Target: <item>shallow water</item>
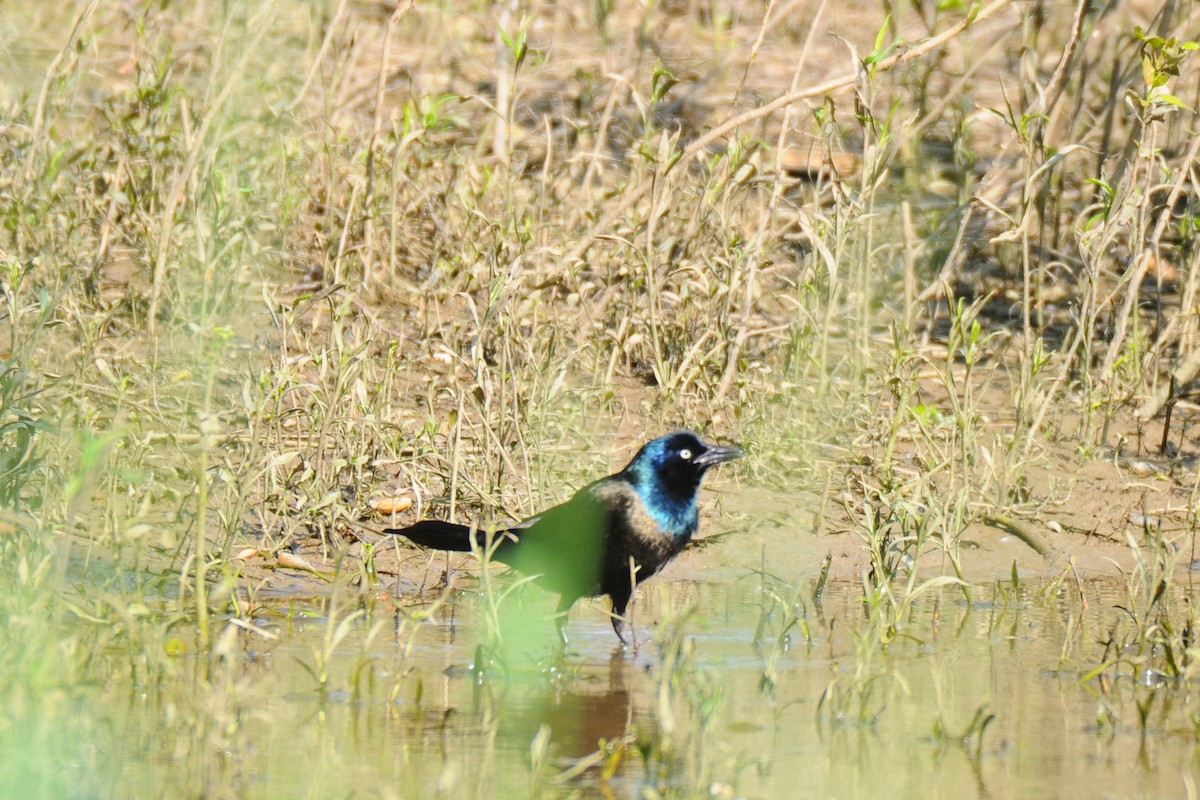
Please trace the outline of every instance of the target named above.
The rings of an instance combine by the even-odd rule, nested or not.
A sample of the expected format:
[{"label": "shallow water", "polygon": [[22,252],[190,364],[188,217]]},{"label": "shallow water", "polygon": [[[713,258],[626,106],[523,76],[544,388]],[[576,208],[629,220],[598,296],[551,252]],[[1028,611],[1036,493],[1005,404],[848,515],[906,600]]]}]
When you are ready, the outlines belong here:
[{"label": "shallow water", "polygon": [[[116,669],[94,698],[111,737],[83,744],[80,756],[97,770],[93,796],[377,797],[676,796],[757,797],[1184,797],[1197,767],[1193,698],[1185,687],[1137,685],[1128,677],[1106,683],[1081,677],[1097,664],[1125,593],[1115,581],[1087,583],[1088,611],[1069,637],[1068,620],[1082,611],[1074,584],[1041,596],[1037,585],[999,593],[995,587],[973,587],[971,605],[956,588],[922,597],[885,647],[887,629],[874,624],[855,583],[830,584],[818,606],[804,588],[786,648],[778,645],[784,614],[757,576],[727,583],[662,582],[644,587],[635,614],[641,641],[637,653],[618,650],[600,602],[577,604],[569,628],[572,640],[566,656],[556,657],[549,608],[535,591],[505,601],[500,622],[510,644],[503,667],[488,655],[487,602],[479,592],[460,592],[420,624],[379,605],[347,622],[334,648],[327,638],[351,611],[324,608],[278,607],[257,617],[260,632],[228,631],[218,648],[227,654],[200,677],[200,665],[184,653],[150,690]],[[969,729],[976,714],[993,716],[982,732]],[[1144,736],[1139,725],[1138,701],[1150,707]],[[605,739],[611,756],[593,756]]]}]

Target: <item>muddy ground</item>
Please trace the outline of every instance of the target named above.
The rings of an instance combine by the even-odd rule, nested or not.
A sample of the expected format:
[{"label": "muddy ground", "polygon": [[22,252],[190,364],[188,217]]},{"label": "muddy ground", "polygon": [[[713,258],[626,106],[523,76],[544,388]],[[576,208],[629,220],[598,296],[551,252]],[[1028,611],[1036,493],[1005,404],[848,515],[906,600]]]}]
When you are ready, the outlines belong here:
[{"label": "muddy ground", "polygon": [[[958,542],[963,578],[971,583],[1010,580],[1014,567],[1022,579],[1117,577],[1136,568],[1137,554],[1130,543],[1144,543],[1149,536],[1162,537],[1177,554],[1180,569],[1191,570],[1198,559],[1189,521],[1197,488],[1200,427],[1194,426],[1198,406],[1180,401],[1174,410],[1166,455],[1159,451],[1164,420],[1140,425],[1130,411],[1120,412],[1109,428],[1110,446],[1081,454],[1078,433],[1084,421],[1074,414],[1054,421],[1024,468],[1024,501],[1009,514],[999,515],[972,508]],[[737,465],[713,473],[702,491],[702,530],[693,544],[655,578],[655,582],[732,581],[763,570],[792,583],[817,583],[827,559],[830,580],[856,579],[870,571],[871,559],[858,516],[864,484],[875,480],[871,459],[824,459],[824,482],[809,475],[792,491],[754,484]],[[404,508],[409,498],[402,491],[394,498],[361,498],[364,512],[342,547],[311,538],[277,553],[256,550],[250,541],[234,555],[242,595],[251,602],[319,597],[344,581],[362,585],[368,553],[375,572],[374,595],[404,605],[420,604],[440,595],[447,587],[477,587],[478,564],[473,556],[427,552],[401,538],[381,535],[383,527],[408,525],[418,519],[412,506],[388,515],[366,508],[383,500]],[[992,447],[1012,426],[1003,368],[997,365],[978,372],[984,438]],[[954,572],[936,535],[925,547],[917,573],[920,579]],[[922,448],[911,440],[897,445],[898,478],[921,476]],[[946,405],[946,395],[941,382],[929,376],[919,382],[923,402],[932,408]],[[578,487],[598,476],[580,474],[574,480]],[[631,438],[622,451],[636,447],[639,440]],[[748,459],[756,457],[750,442]]]}]

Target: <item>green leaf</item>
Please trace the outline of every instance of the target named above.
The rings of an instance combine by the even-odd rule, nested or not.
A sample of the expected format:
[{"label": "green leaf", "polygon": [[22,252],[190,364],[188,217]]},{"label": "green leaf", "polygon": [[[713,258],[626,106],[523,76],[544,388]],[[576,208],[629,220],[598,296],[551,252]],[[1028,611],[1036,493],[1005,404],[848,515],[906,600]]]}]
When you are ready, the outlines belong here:
[{"label": "green leaf", "polygon": [[503,30],[503,28],[498,27],[498,32],[502,39],[502,40],[511,51],[515,51],[517,46],[513,39]]},{"label": "green leaf", "polygon": [[892,15],[888,13],[878,31],[873,50],[874,52],[878,52],[882,47],[885,33],[891,23]]},{"label": "green leaf", "polygon": [[1084,182],[1093,184],[1101,188],[1107,196],[1112,194],[1113,190],[1110,184],[1102,178],[1088,178]]}]

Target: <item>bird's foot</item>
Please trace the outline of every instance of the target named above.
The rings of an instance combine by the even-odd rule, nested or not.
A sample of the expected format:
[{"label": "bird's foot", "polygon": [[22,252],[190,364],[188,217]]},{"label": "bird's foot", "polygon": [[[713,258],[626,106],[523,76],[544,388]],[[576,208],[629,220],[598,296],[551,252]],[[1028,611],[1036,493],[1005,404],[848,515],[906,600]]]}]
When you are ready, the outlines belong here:
[{"label": "bird's foot", "polygon": [[560,603],[559,607],[554,617],[555,625],[559,641],[559,646],[558,650],[561,655],[566,655],[569,645],[569,641],[566,629],[569,618],[571,603]]},{"label": "bird's foot", "polygon": [[566,621],[565,617],[560,617],[556,619],[556,628],[562,649],[565,650],[569,644],[568,637],[566,633]]},{"label": "bird's foot", "polygon": [[[626,638],[625,631],[627,626],[623,617],[614,613],[612,617],[612,625],[615,633],[620,641],[619,650],[630,650],[630,641]],[[633,635],[633,648],[636,652],[636,634]]]}]

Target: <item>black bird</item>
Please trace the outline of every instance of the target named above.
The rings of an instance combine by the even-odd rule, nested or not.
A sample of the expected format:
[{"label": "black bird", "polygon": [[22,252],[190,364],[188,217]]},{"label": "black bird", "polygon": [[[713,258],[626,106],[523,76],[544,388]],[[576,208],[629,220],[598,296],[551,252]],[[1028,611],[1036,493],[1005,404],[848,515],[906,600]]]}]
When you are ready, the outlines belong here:
[{"label": "black bird", "polygon": [[[660,570],[687,545],[698,528],[697,492],[705,472],[713,465],[743,456],[739,447],[708,444],[691,432],[681,431],[649,441],[622,471],[587,485],[566,502],[504,530],[495,531],[493,558],[535,578],[535,582],[561,595],[556,622],[564,644],[567,613],[578,598],[608,594],[612,601],[612,625],[624,644],[624,615],[634,587]],[[466,552],[487,549],[488,533],[477,528],[438,520],[424,520],[403,529],[385,529],[385,533],[405,536],[419,545],[440,550]]]}]

